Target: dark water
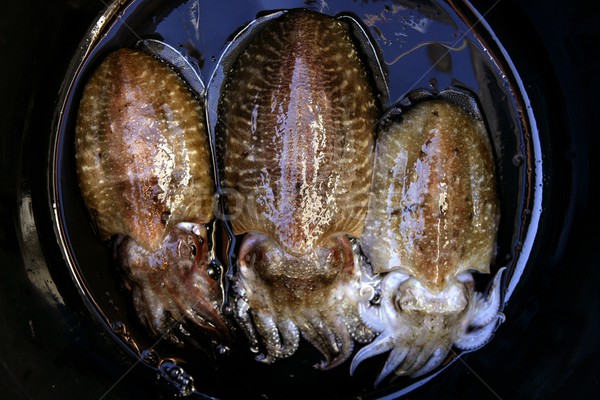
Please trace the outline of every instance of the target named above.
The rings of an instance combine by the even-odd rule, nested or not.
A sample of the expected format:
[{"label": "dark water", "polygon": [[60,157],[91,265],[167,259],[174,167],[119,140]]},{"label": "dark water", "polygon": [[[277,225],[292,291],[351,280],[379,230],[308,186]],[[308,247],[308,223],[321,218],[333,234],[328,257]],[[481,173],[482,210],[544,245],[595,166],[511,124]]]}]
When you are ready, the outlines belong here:
[{"label": "dark water", "polygon": [[[295,356],[270,366],[255,362],[242,337],[235,348],[224,357],[207,355],[192,348],[176,349],[163,342],[156,343],[137,322],[127,292],[123,290],[108,244],[97,239],[78,191],[73,156],[74,122],[78,101],[87,78],[106,54],[120,47],[134,47],[140,39],[157,39],[171,45],[188,58],[204,82],[208,84],[228,43],[246,24],[263,15],[282,8],[282,3],[275,1],[237,1],[203,2],[192,0],[179,2],[135,1],[119,9],[99,26],[102,35],[88,37],[76,57],[64,82],[52,151],[51,170],[51,195],[56,207],[56,233],[75,285],[89,312],[110,339],[123,348],[132,362],[139,358],[157,372],[148,371],[146,384],[153,381],[158,373],[164,380],[182,383],[187,375],[193,377],[197,396],[231,397],[244,393],[246,398],[276,398],[299,395],[328,398],[374,397],[408,392],[431,377],[418,380],[403,378],[374,390],[372,384],[386,357],[377,357],[366,362],[352,378],[347,363],[330,371],[317,371],[311,367],[320,357],[305,342]],[[419,89],[438,91],[451,87],[465,89],[475,94],[485,117],[495,154],[501,203],[501,222],[498,241],[498,255],[492,269],[509,266],[509,274],[505,284],[506,302],[518,285],[537,233],[544,180],[540,138],[523,84],[503,50],[495,41],[495,36],[468,6],[453,7],[441,2],[416,4],[410,1],[347,2],[343,1],[285,1],[285,8],[303,7],[331,15],[350,14],[367,26],[382,54],[382,58],[389,73],[389,106],[403,99],[410,92]],[[477,281],[483,290],[489,277],[483,276]],[[183,367],[184,373],[175,367],[174,362]]]}]

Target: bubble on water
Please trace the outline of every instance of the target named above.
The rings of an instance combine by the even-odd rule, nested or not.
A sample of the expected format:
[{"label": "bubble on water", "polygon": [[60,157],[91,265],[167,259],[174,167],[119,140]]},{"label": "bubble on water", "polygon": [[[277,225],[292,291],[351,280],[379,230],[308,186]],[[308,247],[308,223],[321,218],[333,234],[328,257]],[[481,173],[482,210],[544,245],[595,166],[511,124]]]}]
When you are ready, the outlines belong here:
[{"label": "bubble on water", "polygon": [[361,300],[365,301],[369,301],[374,298],[375,294],[375,290],[372,286],[368,285],[361,288],[360,288],[359,292],[359,296]]},{"label": "bubble on water", "polygon": [[524,161],[524,156],[521,154],[517,154],[513,156],[512,161],[513,165],[518,167],[522,165]]},{"label": "bubble on water", "polygon": [[229,354],[231,351],[231,350],[228,346],[224,345],[219,345],[216,347],[217,353],[217,354],[221,356],[225,356]]},{"label": "bubble on water", "polygon": [[438,91],[438,83],[437,79],[433,78],[429,81],[430,88],[431,87],[433,91]]},{"label": "bubble on water", "polygon": [[219,262],[215,260],[212,260],[209,265],[207,269],[208,274],[213,280],[218,281],[220,280],[222,270],[221,266]]},{"label": "bubble on water", "polygon": [[194,382],[193,377],[188,374],[183,368],[171,360],[165,360],[160,363],[159,370],[161,378],[166,380],[175,390],[177,395],[182,397],[191,395],[194,391]]},{"label": "bubble on water", "polygon": [[125,326],[122,321],[115,321],[112,325],[112,329],[114,333],[119,334],[120,334],[125,331]]},{"label": "bubble on water", "polygon": [[141,352],[141,357],[143,361],[149,365],[154,367],[158,366],[159,362],[159,357],[157,353],[154,350],[150,349],[146,349]]}]

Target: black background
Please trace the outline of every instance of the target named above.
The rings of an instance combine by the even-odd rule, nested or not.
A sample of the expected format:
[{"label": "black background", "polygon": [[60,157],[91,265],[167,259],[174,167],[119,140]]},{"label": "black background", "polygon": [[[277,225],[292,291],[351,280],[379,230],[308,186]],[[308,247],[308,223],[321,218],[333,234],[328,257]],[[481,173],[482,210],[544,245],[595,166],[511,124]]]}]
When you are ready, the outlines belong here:
[{"label": "black background", "polygon": [[[499,330],[491,344],[457,362],[432,381],[405,397],[413,399],[456,399],[461,398],[500,399],[597,398],[600,394],[600,231],[598,180],[600,149],[600,103],[596,100],[600,89],[600,3],[594,1],[502,0],[473,2],[482,13],[491,8],[486,18],[509,52],[526,85],[540,126],[551,144],[544,148],[544,162],[551,166],[552,175],[545,183],[542,228],[524,277],[505,311],[509,319]],[[90,320],[75,293],[61,293],[63,299],[47,298],[52,283],[43,272],[44,261],[57,258],[55,238],[49,228],[38,230],[43,252],[23,252],[18,240],[22,230],[20,215],[27,214],[31,197],[34,216],[42,209],[35,199],[45,200],[45,177],[38,166],[45,161],[44,142],[49,136],[60,84],[79,41],[103,6],[100,0],[3,0],[0,9],[0,197],[0,399],[99,399],[124,373],[124,363],[114,359],[117,349]],[[169,392],[149,382],[147,369],[139,366],[118,383],[105,398],[169,398]],[[56,281],[70,277],[52,275]]]}]

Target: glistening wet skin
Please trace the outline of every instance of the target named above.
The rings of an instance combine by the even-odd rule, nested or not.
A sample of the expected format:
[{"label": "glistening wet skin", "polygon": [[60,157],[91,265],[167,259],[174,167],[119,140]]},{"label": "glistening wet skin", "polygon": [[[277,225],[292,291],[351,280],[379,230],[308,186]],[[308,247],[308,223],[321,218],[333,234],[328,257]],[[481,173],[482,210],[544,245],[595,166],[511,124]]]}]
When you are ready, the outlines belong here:
[{"label": "glistening wet skin", "polygon": [[[335,379],[350,395],[370,392],[384,361],[357,368],[351,378],[349,359],[358,343],[375,343],[385,330],[359,310],[361,301],[371,310],[395,300],[386,298],[392,293],[417,293],[417,289],[392,278],[397,273],[416,276],[405,264],[388,268],[375,265],[374,256],[364,252],[363,233],[372,181],[372,166],[385,124],[398,109],[400,120],[418,105],[408,101],[422,88],[434,98],[449,88],[469,96],[468,102],[452,97],[444,98],[478,121],[488,144],[484,153],[496,174],[464,174],[476,189],[479,178],[493,182],[497,202],[477,193],[464,203],[496,204],[497,210],[489,214],[484,262],[463,267],[495,273],[506,265],[506,283],[498,274],[491,293],[498,293],[481,322],[465,329],[496,327],[502,295],[514,289],[527,258],[527,245],[535,231],[537,195],[533,183],[541,175],[534,123],[526,111],[527,100],[515,71],[501,52],[490,52],[484,23],[471,28],[479,15],[440,4],[415,8],[393,4],[370,3],[347,8],[340,4],[289,4],[289,8],[309,6],[315,14],[294,11],[276,14],[244,2],[242,16],[215,27],[215,17],[223,8],[186,2],[170,10],[155,2],[132,2],[101,27],[106,34],[95,38],[68,80],[73,84],[64,94],[63,113],[57,132],[54,163],[57,222],[67,260],[89,308],[126,348],[139,357],[151,348],[153,357],[143,358],[177,386],[180,382],[169,372],[174,357],[187,378],[177,391],[225,397],[241,387],[269,395],[283,394],[291,387],[310,393]],[[222,323],[194,308],[194,299],[180,303],[181,295],[136,300],[134,285],[122,283],[119,273],[141,255],[126,242],[114,241],[121,258],[113,259],[110,248],[93,229],[99,215],[88,213],[89,201],[81,195],[75,168],[75,116],[87,82],[106,56],[116,48],[143,48],[145,39],[159,39],[187,61],[163,60],[182,75],[193,76],[207,84],[207,95],[194,88],[202,86],[188,82],[190,93],[206,110],[206,142],[212,156],[203,173],[214,178],[213,216],[178,235],[161,234],[162,244],[173,245],[180,260],[185,245],[192,259],[203,251],[210,256],[200,267],[210,285],[215,285],[214,297],[198,294],[198,302],[208,303]],[[455,359],[436,349],[459,343],[455,340],[421,352],[409,348],[408,364],[388,365],[389,372],[411,375],[431,373]],[[471,297],[460,290],[433,290],[430,285],[427,296],[399,302],[403,309],[416,302],[451,306],[449,298]],[[444,146],[434,146],[435,134],[431,146],[424,142],[418,152],[441,151],[440,164],[420,158],[422,166],[445,168],[450,158]],[[483,294],[493,275],[474,274],[474,281],[458,275],[453,279]],[[231,346],[203,337],[206,326],[234,332]],[[415,383],[414,378],[381,381],[379,391],[396,393]],[[319,29],[310,32],[294,19],[314,18]],[[437,195],[439,224],[448,223],[441,195]],[[420,203],[406,215],[424,210],[433,213],[430,199]],[[161,210],[152,217],[165,224],[174,213]],[[140,319],[140,305],[151,301],[153,311]],[[181,280],[195,290],[202,284],[191,275]],[[227,376],[241,376],[238,388],[227,387]],[[179,124],[178,120],[160,117],[156,124]],[[168,283],[172,275],[153,281],[152,286]],[[333,368],[326,372],[311,369],[312,364]],[[457,236],[446,240],[473,240],[473,236]],[[154,206],[161,189],[147,200]],[[144,233],[153,223],[137,223]],[[140,93],[151,97],[158,86]],[[477,104],[477,116],[465,103]],[[478,157],[471,150],[459,158]],[[470,303],[485,302],[495,297],[483,297]],[[254,350],[260,360],[274,364],[256,363]],[[182,237],[201,237],[192,243]],[[496,236],[496,215],[501,215]],[[183,219],[172,223],[198,223]]]}]

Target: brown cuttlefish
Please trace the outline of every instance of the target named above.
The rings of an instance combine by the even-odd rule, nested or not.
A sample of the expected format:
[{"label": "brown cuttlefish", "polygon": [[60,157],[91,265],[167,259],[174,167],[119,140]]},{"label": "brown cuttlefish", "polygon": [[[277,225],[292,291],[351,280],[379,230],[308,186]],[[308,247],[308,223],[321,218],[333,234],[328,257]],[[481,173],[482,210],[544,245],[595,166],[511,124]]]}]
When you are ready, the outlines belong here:
[{"label": "brown cuttlefish", "polygon": [[126,285],[132,290],[135,309],[144,323],[157,335],[166,335],[178,342],[169,330],[177,322],[186,322],[221,339],[229,337],[229,329],[220,312],[223,296],[217,282],[208,275],[209,256],[206,224],[213,220],[213,203],[214,185],[203,104],[197,100],[181,78],[166,64],[138,50],[120,49],[108,55],[92,75],[85,87],[78,111],[75,148],[78,177],[82,195],[103,239],[114,238],[117,260],[125,275]]},{"label": "brown cuttlefish", "polygon": [[326,358],[318,367],[329,368],[340,364],[351,355],[354,341],[365,342],[374,336],[359,318],[360,266],[350,238],[362,235],[371,181],[375,125],[380,110],[375,91],[346,21],[305,10],[291,10],[274,20],[255,37],[239,56],[227,74],[219,104],[219,119],[216,131],[221,156],[222,182],[234,234],[243,236],[238,255],[238,270],[235,276],[235,316],[256,351],[262,346],[266,351],[257,358],[268,363],[291,355],[296,351],[301,336],[317,348]]}]

